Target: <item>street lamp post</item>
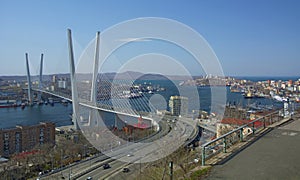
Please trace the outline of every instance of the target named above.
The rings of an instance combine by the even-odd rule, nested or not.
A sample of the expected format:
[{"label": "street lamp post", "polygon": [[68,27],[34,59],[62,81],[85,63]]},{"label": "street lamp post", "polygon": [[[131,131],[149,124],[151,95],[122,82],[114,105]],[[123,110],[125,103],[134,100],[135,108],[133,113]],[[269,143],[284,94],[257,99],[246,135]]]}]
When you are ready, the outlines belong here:
[{"label": "street lamp post", "polygon": [[[89,158],[89,162],[91,168],[91,159],[92,159],[90,155]],[[94,147],[89,147],[89,153],[91,156],[91,149]]]},{"label": "street lamp post", "polygon": [[86,147],[87,145],[85,143],[84,148],[83,155],[85,159],[86,156]]},{"label": "street lamp post", "polygon": [[69,167],[69,180],[71,180],[71,176],[72,172],[71,167],[69,162],[70,169]]},{"label": "street lamp post", "polygon": [[63,150],[61,148],[61,154],[60,163],[61,175],[63,175],[62,172],[62,168],[63,154]]},{"label": "street lamp post", "polygon": [[54,166],[53,159],[53,155],[52,154],[50,155],[51,159],[51,169],[52,171]]},{"label": "street lamp post", "polygon": [[60,166],[62,169],[62,165],[63,155],[63,150],[61,148],[61,161],[60,162],[61,166]]}]

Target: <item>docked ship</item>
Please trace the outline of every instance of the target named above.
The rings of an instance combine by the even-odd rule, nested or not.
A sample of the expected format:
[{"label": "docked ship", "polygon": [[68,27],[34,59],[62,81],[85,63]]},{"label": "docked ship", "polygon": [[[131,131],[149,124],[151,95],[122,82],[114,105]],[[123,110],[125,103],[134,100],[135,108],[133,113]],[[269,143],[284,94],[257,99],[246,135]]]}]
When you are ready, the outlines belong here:
[{"label": "docked ship", "polygon": [[0,104],[0,108],[5,108],[18,107],[18,105],[14,103],[15,104]]},{"label": "docked ship", "polygon": [[1,100],[0,103],[0,108],[5,108],[18,107],[17,102],[16,104],[16,100]]}]

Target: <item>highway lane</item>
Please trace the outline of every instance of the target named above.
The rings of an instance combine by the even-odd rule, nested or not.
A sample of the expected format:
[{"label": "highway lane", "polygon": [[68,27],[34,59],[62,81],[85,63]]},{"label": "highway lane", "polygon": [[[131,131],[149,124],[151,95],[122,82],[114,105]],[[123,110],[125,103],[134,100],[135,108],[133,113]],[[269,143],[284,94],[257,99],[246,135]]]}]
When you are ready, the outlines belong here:
[{"label": "highway lane", "polygon": [[[51,179],[61,179],[62,177],[67,178],[68,178],[71,173],[73,177],[96,166],[100,166],[103,162],[104,160],[108,160],[108,156],[104,155],[101,155],[101,156],[82,161],[75,164],[73,164],[69,167],[64,169],[64,170],[49,174],[43,177],[40,177],[40,179],[50,180]],[[129,143],[129,145],[127,144],[117,147],[123,150],[119,150],[111,152],[108,153],[109,156],[118,157],[119,155],[123,156],[127,156],[128,152],[132,151],[136,148],[136,143]],[[143,142],[147,142],[152,141],[156,139],[158,139],[168,133],[169,129],[169,128],[165,122],[161,122],[160,126],[163,128],[159,131],[159,132],[152,136],[149,136],[149,139],[144,139]]]},{"label": "highway lane", "polygon": [[[155,135],[148,138],[143,142],[151,142],[158,139],[161,140],[154,144],[144,143],[135,143],[128,145],[107,154],[123,161],[132,162],[141,162],[141,156],[143,159],[143,161],[152,161],[156,158],[160,158],[161,153],[167,153],[171,151],[173,147],[166,146],[171,142],[175,144],[182,142],[187,140],[192,133],[195,128],[187,121],[181,121],[173,124],[170,132],[167,124],[163,121],[162,130]],[[62,175],[66,178],[68,178],[70,173],[71,173],[73,177],[85,171],[88,173],[77,177],[81,177],[78,179],[83,179],[91,176],[99,177],[104,177],[112,173],[110,171],[118,172],[116,171],[121,171],[124,166],[126,166],[126,163],[118,161],[114,161],[111,159],[108,160],[106,156],[102,156],[83,162],[66,169],[61,172],[56,173],[52,175],[41,179],[59,179]],[[102,165],[108,161],[112,164],[112,168],[105,171],[100,171],[103,170]],[[130,153],[135,155],[132,157],[126,157]],[[90,170],[95,167],[95,170]],[[105,162],[102,161],[105,160]]]},{"label": "highway lane", "polygon": [[[135,158],[130,157],[129,159],[126,155],[121,158],[123,160],[127,158],[130,163],[126,163],[117,161],[110,165],[113,167],[109,170],[103,170],[103,168],[99,168],[81,177],[80,179],[85,179],[88,177],[93,177],[93,179],[103,179],[108,177],[118,179],[119,177],[126,178],[129,174],[137,171],[138,167],[142,167],[136,163],[153,161],[153,157],[155,160],[155,156],[158,156],[160,159],[162,154],[166,153],[167,156],[169,152],[174,151],[173,146],[168,146],[171,141],[175,145],[177,144],[178,146],[182,145],[181,142],[185,142],[190,136],[193,132],[195,128],[191,124],[191,122],[187,121],[182,121],[174,123],[171,131],[163,138],[167,137],[169,141],[163,140],[157,143],[155,147],[146,143],[142,144],[136,144],[136,147],[130,149]],[[129,167],[130,171],[128,174],[121,171],[125,167]]]},{"label": "highway lane", "polygon": [[145,163],[140,164],[139,162],[139,164],[135,163],[137,164],[132,164],[128,166],[125,167],[128,167],[130,171],[125,173],[126,172],[122,172],[122,169],[117,171],[111,176],[109,176],[109,179],[112,180],[127,180],[135,176],[136,173],[140,173],[142,170],[147,164]]},{"label": "highway lane", "polygon": [[209,123],[205,123],[198,121],[198,125],[199,125],[203,128],[211,132],[217,133],[216,132],[216,126],[210,125]]},{"label": "highway lane", "polygon": [[127,163],[126,163],[119,161],[112,161],[114,162],[108,164],[112,167],[105,169],[102,167],[98,168],[95,170],[89,173],[82,176],[83,177],[78,178],[78,180],[85,180],[89,177],[93,177],[93,179],[104,179],[102,178],[108,176],[113,173],[117,170],[119,170],[119,168],[124,166],[125,167]]},{"label": "highway lane", "polygon": [[62,177],[67,178],[69,177],[69,174],[73,174],[74,175],[80,172],[90,168],[93,164],[93,166],[101,164],[106,161],[110,161],[108,157],[104,155],[100,155],[100,156],[95,158],[91,158],[81,162],[76,163],[78,164],[74,164],[71,166],[69,166],[63,170],[44,177],[40,177],[40,179],[50,180],[51,179],[62,179]]}]

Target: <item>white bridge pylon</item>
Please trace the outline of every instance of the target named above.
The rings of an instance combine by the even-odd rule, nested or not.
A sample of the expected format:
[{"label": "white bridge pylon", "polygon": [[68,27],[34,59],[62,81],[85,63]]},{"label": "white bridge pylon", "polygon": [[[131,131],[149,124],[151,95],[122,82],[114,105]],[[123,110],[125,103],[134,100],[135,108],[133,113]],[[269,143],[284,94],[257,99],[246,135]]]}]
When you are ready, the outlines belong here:
[{"label": "white bridge pylon", "polygon": [[78,109],[79,107],[77,87],[76,85],[75,68],[74,55],[73,48],[71,30],[69,29],[67,30],[68,40],[69,56],[70,74],[71,86],[72,100],[72,104],[73,110],[72,119],[74,126],[75,130],[79,130],[78,121],[77,123],[78,117]]},{"label": "white bridge pylon", "polygon": [[[96,40],[93,71],[92,82],[91,95],[89,100],[84,100],[79,98],[76,80],[74,55],[73,48],[71,31],[69,28],[67,31],[68,40],[69,58],[70,71],[71,89],[72,97],[70,98],[55,92],[51,92],[47,90],[42,89],[42,82],[43,60],[43,54],[41,54],[40,70],[39,79],[39,85],[38,89],[32,89],[31,84],[30,73],[28,59],[28,53],[25,54],[26,58],[27,77],[28,83],[28,99],[29,103],[32,103],[32,90],[39,92],[39,102],[41,102],[41,93],[49,94],[72,102],[72,107],[73,111],[72,116],[72,121],[74,125],[74,129],[79,130],[80,128],[78,124],[79,120],[80,120],[79,105],[90,109],[88,123],[85,123],[86,126],[93,126],[99,124],[97,116],[97,111],[102,111],[111,113],[115,114],[117,120],[117,115],[121,115],[128,116],[136,118],[139,118],[141,115],[137,113],[135,114],[119,111],[114,110],[114,108],[110,109],[102,108],[97,101],[97,80],[99,65],[99,54],[100,36],[100,32],[96,32]],[[154,127],[159,128],[158,122],[154,121],[152,117],[142,116],[143,119],[151,121],[151,126]]]},{"label": "white bridge pylon", "polygon": [[[76,130],[79,130],[78,121],[79,115],[78,111],[79,107],[79,104],[86,107],[90,108],[89,115],[89,119],[87,125],[88,126],[93,126],[98,124],[97,111],[94,110],[99,110],[114,113],[116,117],[118,115],[116,114],[134,117],[140,117],[140,115],[138,114],[131,114],[123,112],[118,112],[114,110],[112,110],[101,108],[97,106],[97,79],[99,67],[99,54],[100,38],[100,34],[99,30],[96,34],[95,52],[94,57],[93,71],[92,78],[92,83],[90,101],[88,102],[79,102],[79,98],[77,89],[75,71],[75,67],[74,56],[72,40],[71,30],[69,29],[67,30],[68,34],[68,39],[69,55],[70,71],[71,87],[72,95],[73,113],[72,120],[74,124]],[[153,118],[147,117],[143,117],[143,119],[146,119],[151,121],[151,125],[154,126],[158,127],[158,123],[153,120]]]},{"label": "white bridge pylon", "polygon": [[[99,50],[100,38],[100,34],[99,30],[96,34],[95,52],[94,61],[93,73],[92,80],[91,95],[90,100],[93,105],[96,106],[97,100],[97,78],[99,66]],[[92,109],[90,109],[89,114],[89,118],[88,123],[89,127],[91,125],[96,125],[98,124],[97,120],[96,116],[97,117],[96,111]]]},{"label": "white bridge pylon", "polygon": [[[31,105],[33,104],[33,100],[32,87],[31,77],[30,73],[29,62],[28,53],[25,53],[26,65],[27,74],[28,90],[28,104]],[[42,79],[43,63],[43,54],[41,54],[40,68],[39,81],[39,90],[42,90]],[[41,92],[39,92],[38,97],[38,101],[41,102]]]}]

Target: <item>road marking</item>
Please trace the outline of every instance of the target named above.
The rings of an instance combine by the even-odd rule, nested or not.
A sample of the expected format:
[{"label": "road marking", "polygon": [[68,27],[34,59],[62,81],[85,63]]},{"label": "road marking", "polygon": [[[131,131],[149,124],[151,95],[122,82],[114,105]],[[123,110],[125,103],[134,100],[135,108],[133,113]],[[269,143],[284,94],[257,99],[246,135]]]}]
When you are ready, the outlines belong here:
[{"label": "road marking", "polygon": [[283,132],[282,135],[289,136],[295,136],[299,133],[293,132]]}]

